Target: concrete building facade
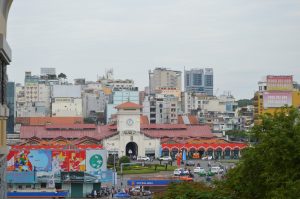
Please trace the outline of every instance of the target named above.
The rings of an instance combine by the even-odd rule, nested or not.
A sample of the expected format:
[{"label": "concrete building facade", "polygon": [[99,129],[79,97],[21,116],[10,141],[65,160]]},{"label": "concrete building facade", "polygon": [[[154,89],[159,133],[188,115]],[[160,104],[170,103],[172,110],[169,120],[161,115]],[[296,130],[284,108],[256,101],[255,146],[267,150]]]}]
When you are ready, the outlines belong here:
[{"label": "concrete building facade", "polygon": [[52,85],[51,101],[52,117],[82,117],[83,113],[82,112],[82,105],[81,90],[81,86],[79,85]]},{"label": "concrete building facade", "polygon": [[149,74],[149,86],[150,94],[154,94],[155,92],[155,90],[157,90],[161,88],[175,88],[181,91],[182,88],[181,83],[181,71],[177,71],[164,68],[155,68],[152,72],[150,69]]},{"label": "concrete building facade", "polygon": [[7,105],[9,109],[9,116],[7,122],[7,134],[13,134],[14,132],[14,128],[16,113],[16,106],[15,89],[15,83],[13,82],[8,82],[7,85]]},{"label": "concrete building facade", "polygon": [[6,169],[6,157],[7,153],[6,140],[6,127],[7,119],[9,115],[9,111],[7,105],[7,83],[8,79],[7,74],[7,65],[9,65],[11,61],[12,55],[10,47],[6,39],[7,26],[7,22],[9,10],[13,0],[2,0],[0,3],[0,198],[6,199],[6,175],[5,177]]}]

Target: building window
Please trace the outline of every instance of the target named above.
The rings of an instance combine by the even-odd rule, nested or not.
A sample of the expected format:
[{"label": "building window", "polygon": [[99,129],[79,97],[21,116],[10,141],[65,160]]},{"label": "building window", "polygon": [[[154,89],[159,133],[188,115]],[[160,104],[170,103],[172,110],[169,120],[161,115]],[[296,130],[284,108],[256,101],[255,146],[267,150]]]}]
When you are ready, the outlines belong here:
[{"label": "building window", "polygon": [[213,86],[213,75],[205,75],[205,86]]},{"label": "building window", "polygon": [[189,86],[190,84],[190,74],[186,74],[186,86]]},{"label": "building window", "polygon": [[47,184],[45,183],[41,183],[41,188],[46,188],[47,186]]},{"label": "building window", "polygon": [[202,84],[202,74],[193,74],[193,85],[201,86]]}]

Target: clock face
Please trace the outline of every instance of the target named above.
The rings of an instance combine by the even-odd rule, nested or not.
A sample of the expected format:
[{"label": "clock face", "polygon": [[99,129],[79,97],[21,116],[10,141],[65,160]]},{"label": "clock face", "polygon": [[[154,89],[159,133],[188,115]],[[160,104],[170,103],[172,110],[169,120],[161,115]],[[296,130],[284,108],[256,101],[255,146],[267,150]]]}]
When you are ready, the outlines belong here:
[{"label": "clock face", "polygon": [[134,122],[133,121],[132,119],[128,119],[127,121],[127,125],[130,126],[132,126]]}]

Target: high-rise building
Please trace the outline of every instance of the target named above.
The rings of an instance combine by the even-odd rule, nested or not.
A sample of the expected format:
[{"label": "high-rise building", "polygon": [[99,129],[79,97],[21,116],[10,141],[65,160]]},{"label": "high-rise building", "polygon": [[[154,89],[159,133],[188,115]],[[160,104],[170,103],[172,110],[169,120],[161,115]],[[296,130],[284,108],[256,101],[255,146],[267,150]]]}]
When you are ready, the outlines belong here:
[{"label": "high-rise building", "polygon": [[6,141],[6,124],[8,116],[9,111],[7,105],[7,100],[6,96],[7,88],[7,66],[11,61],[11,50],[9,45],[6,39],[6,27],[8,15],[9,10],[13,0],[2,0],[0,4],[0,198],[4,199],[7,198],[6,189],[7,185],[6,178],[6,156],[7,152]]},{"label": "high-rise building", "polygon": [[196,69],[186,70],[184,72],[184,84],[185,90],[186,92],[203,93],[209,96],[213,96],[213,87],[214,83],[213,78],[213,69],[211,68],[194,68]]},{"label": "high-rise building", "polygon": [[149,86],[150,94],[153,94],[158,90],[162,88],[174,88],[180,90],[181,90],[182,86],[181,85],[181,71],[177,71],[164,68],[155,68],[152,72],[150,69],[149,74]]}]

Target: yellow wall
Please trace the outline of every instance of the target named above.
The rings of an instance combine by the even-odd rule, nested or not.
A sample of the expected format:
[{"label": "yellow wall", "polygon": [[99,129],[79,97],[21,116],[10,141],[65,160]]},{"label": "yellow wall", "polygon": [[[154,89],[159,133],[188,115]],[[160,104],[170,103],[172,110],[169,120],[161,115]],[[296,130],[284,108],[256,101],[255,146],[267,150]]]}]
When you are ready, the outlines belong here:
[{"label": "yellow wall", "polygon": [[[293,91],[292,94],[292,106],[296,108],[300,107],[300,91]],[[280,108],[270,108],[264,109],[263,106],[263,101],[262,103],[262,112],[260,114],[268,113],[273,114],[277,111],[280,111]],[[259,110],[261,110],[260,108],[259,106]],[[262,99],[261,100],[262,102]]]}]

